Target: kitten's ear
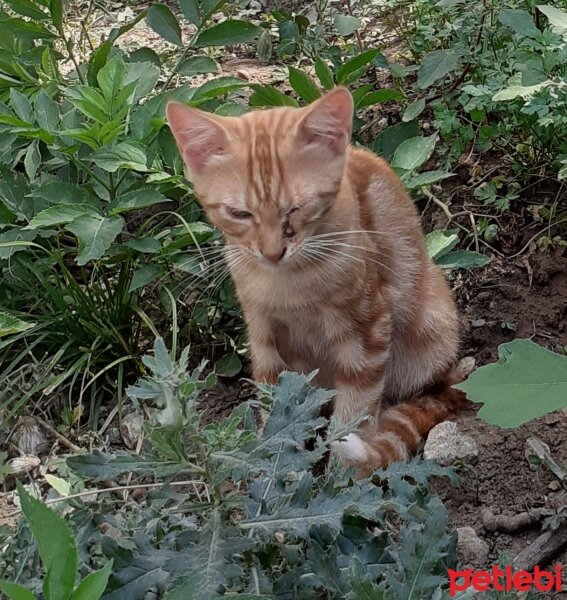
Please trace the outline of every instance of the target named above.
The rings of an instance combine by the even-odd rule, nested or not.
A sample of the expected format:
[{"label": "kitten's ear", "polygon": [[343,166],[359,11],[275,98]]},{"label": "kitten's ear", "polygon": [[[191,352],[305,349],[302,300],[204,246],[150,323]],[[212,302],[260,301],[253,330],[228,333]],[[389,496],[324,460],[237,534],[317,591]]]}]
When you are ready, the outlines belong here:
[{"label": "kitten's ear", "polygon": [[166,112],[166,117],[182,157],[191,173],[200,173],[208,162],[214,157],[225,154],[228,142],[228,135],[226,130],[219,122],[219,118],[198,109],[192,108],[178,102],[172,102],[167,103]]},{"label": "kitten's ear", "polygon": [[301,143],[314,144],[327,148],[334,154],[343,154],[348,146],[352,132],[353,102],[350,92],[344,87],[337,87],[329,92],[310,106],[307,113],[302,119],[299,125],[299,132]]}]

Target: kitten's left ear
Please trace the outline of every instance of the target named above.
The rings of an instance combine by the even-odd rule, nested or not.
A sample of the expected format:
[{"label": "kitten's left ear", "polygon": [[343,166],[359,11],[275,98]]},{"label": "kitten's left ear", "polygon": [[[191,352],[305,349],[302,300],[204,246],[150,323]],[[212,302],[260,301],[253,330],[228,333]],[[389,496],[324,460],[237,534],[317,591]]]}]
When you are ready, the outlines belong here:
[{"label": "kitten's left ear", "polygon": [[336,155],[344,153],[348,145],[352,133],[353,101],[350,93],[345,87],[337,87],[308,107],[308,111],[299,124],[299,134],[303,143],[318,145],[327,149]]}]

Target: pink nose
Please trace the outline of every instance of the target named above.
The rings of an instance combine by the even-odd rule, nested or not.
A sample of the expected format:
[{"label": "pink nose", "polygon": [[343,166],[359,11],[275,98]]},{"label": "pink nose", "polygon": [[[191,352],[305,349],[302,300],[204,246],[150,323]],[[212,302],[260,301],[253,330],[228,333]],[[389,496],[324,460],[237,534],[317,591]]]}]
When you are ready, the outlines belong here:
[{"label": "pink nose", "polygon": [[278,263],[282,259],[286,251],[285,247],[282,249],[278,249],[262,250],[262,255],[268,260],[274,263]]}]

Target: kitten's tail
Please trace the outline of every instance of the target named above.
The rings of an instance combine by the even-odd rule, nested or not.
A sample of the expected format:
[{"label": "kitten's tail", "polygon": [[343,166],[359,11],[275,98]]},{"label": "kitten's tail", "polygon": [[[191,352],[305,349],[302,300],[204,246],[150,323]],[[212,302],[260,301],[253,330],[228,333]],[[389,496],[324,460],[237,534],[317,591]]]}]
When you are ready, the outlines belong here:
[{"label": "kitten's tail", "polygon": [[362,477],[370,475],[374,469],[386,466],[390,463],[407,460],[412,452],[416,450],[432,428],[437,424],[456,414],[466,403],[465,393],[451,387],[463,379],[462,374],[454,367],[441,382],[433,386],[421,395],[410,400],[384,410],[378,416],[378,426],[371,420],[364,424],[358,432],[347,435],[345,439],[335,445],[340,455],[357,468],[357,476]]}]

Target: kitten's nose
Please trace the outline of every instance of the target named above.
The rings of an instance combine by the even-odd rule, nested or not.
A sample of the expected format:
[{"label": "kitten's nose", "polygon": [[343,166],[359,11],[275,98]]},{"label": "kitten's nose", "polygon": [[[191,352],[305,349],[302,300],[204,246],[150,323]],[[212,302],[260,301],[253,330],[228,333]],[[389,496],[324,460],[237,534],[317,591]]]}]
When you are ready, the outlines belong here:
[{"label": "kitten's nose", "polygon": [[261,250],[263,256],[269,261],[274,263],[278,263],[284,256],[286,252],[286,247],[282,247],[284,248],[264,249]]}]

